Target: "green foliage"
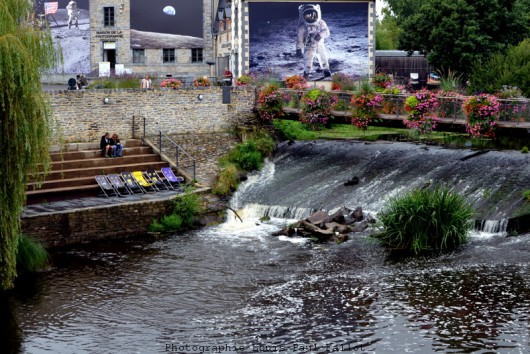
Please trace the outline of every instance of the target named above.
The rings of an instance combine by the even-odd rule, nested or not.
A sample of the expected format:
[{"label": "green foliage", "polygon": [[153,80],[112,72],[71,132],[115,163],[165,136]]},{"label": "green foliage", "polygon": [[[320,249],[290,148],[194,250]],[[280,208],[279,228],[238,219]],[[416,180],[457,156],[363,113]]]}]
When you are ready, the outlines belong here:
[{"label": "green foliage", "polygon": [[236,190],[238,185],[238,169],[236,165],[232,163],[226,162],[221,168],[219,175],[212,188],[212,192],[217,195],[225,196],[228,195]]},{"label": "green foliage", "polygon": [[523,198],[530,201],[530,190],[525,190],[523,193]]},{"label": "green foliage", "polygon": [[529,152],[529,148],[527,146],[523,146],[521,149],[521,153],[524,153],[525,154]]},{"label": "green foliage", "polygon": [[16,264],[18,273],[25,272],[33,272],[37,270],[45,267],[48,265],[49,255],[45,248],[38,242],[24,235],[20,235],[18,239],[18,243],[16,259]]},{"label": "green foliage", "polygon": [[301,123],[297,121],[275,120],[273,123],[275,128],[279,133],[283,139],[288,140],[311,140],[315,139],[317,135],[316,135],[315,131],[306,129],[306,126]]},{"label": "green foliage", "polygon": [[195,193],[189,192],[179,196],[174,200],[172,213],[161,218],[160,222],[157,220],[153,221],[149,227],[149,231],[154,232],[173,232],[192,227],[193,225],[194,218],[201,210],[200,197]]},{"label": "green foliage", "polygon": [[[510,48],[504,53],[498,53],[492,56],[488,61],[477,63],[473,66],[473,70],[470,81],[469,92],[477,92],[479,91],[494,94],[499,92],[508,91],[503,93],[513,95],[520,94],[530,98],[530,39],[526,39],[516,46]],[[506,89],[517,87],[517,93]]]},{"label": "green foliage", "polygon": [[236,165],[240,169],[247,171],[259,170],[263,164],[263,157],[261,153],[258,149],[255,141],[249,140],[244,143],[238,144],[228,155],[228,160]]},{"label": "green foliage", "polygon": [[418,189],[401,196],[392,198],[384,210],[378,215],[383,227],[382,232],[373,236],[387,247],[412,251],[416,255],[427,252],[437,252],[455,249],[467,241],[467,235],[473,224],[471,219],[474,213],[472,206],[461,196],[444,188],[436,188],[432,190],[426,189]]},{"label": "green foliage", "polygon": [[417,50],[427,55],[428,62],[436,68],[446,71],[450,69],[463,74],[464,79],[468,78],[475,63],[485,62],[490,55],[516,44],[530,36],[530,23],[528,19],[530,9],[528,0],[505,1],[501,0],[463,0],[459,1],[447,0],[415,0],[411,1],[391,0],[387,3],[396,15],[397,22],[401,30],[399,34],[399,48],[410,52]]},{"label": "green foliage", "polygon": [[177,197],[174,202],[174,207],[173,214],[177,215],[181,218],[183,227],[192,227],[194,218],[201,210],[200,198],[198,194],[194,193],[187,193]]},{"label": "green foliage", "polygon": [[400,29],[397,24],[396,18],[391,14],[389,10],[385,8],[382,12],[383,16],[382,20],[377,19],[376,24],[376,50],[392,50],[398,48],[398,40]]},{"label": "green foliage", "polygon": [[[0,216],[0,291],[11,288],[16,274],[16,252],[20,230],[20,214],[25,203],[25,191],[27,176],[38,171],[49,172],[49,147],[51,139],[51,112],[40,81],[42,72],[57,65],[58,59],[49,29],[42,30],[33,26],[29,20],[32,9],[32,1],[2,0],[0,4],[0,151],[0,203],[2,210]],[[45,174],[35,174],[36,179],[42,179]]]}]

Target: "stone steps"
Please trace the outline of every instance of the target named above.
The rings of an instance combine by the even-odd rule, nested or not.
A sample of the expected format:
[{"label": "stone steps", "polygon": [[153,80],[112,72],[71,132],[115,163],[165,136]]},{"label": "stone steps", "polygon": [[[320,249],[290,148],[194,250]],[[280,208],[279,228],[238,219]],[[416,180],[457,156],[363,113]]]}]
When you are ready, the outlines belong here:
[{"label": "stone steps", "polygon": [[170,165],[162,160],[159,155],[152,152],[151,147],[143,146],[140,140],[131,139],[124,142],[123,157],[111,158],[102,157],[99,147],[99,143],[81,143],[65,144],[62,148],[55,146],[50,149],[51,165],[51,171],[40,184],[33,181],[30,176],[26,192],[27,204],[42,203],[57,200],[61,200],[99,195],[101,191],[94,177],[101,174],[120,173],[126,171],[144,171],[150,169],[159,170]]}]

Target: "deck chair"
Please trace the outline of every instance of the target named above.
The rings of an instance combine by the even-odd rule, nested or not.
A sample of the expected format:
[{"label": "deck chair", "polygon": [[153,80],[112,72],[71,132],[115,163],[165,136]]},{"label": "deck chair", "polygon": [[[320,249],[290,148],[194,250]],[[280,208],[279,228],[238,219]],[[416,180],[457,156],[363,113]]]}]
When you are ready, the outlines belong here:
[{"label": "deck chair", "polygon": [[95,179],[101,189],[103,193],[104,194],[100,196],[110,197],[111,196],[115,196],[119,195],[112,185],[106,177],[105,175],[97,175],[96,174]]},{"label": "deck chair", "polygon": [[147,180],[142,172],[143,171],[133,171],[132,174],[133,177],[136,181],[146,192],[151,191],[155,192],[158,191],[156,184]]},{"label": "deck chair", "polygon": [[134,193],[146,193],[145,189],[136,181],[131,172],[123,172],[122,171],[121,176],[123,180],[129,189]]},{"label": "deck chair", "polygon": [[160,170],[168,183],[169,186],[174,190],[176,190],[183,191],[184,189],[181,184],[181,182],[184,182],[184,178],[179,176],[178,177],[174,174],[173,170],[169,167],[164,167]]},{"label": "deck chair", "polygon": [[124,196],[133,194],[132,190],[131,190],[119,174],[108,174],[107,178],[118,194],[120,196]]},{"label": "deck chair", "polygon": [[156,170],[146,170],[145,174],[148,179],[148,182],[154,183],[154,184],[158,189],[159,190],[163,189],[170,190],[171,188],[166,180],[165,182],[163,178],[156,172]]}]

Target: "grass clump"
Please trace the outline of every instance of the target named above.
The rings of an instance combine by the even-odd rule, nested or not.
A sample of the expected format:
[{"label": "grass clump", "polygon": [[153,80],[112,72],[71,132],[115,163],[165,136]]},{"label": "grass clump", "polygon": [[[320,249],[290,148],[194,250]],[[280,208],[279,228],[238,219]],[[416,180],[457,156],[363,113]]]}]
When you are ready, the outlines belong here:
[{"label": "grass clump", "polygon": [[212,187],[212,192],[217,195],[228,195],[232,192],[236,190],[238,185],[238,169],[236,165],[227,161],[226,163],[222,165],[218,178]]},{"label": "grass clump", "polygon": [[381,233],[373,236],[387,247],[394,249],[408,250],[417,255],[424,253],[447,251],[455,249],[467,241],[468,231],[473,227],[472,218],[474,211],[471,205],[461,196],[451,192],[446,188],[438,188],[431,189],[417,189],[402,196],[391,199],[386,209],[381,212],[379,218],[383,226]]},{"label": "grass clump", "polygon": [[49,255],[45,248],[38,242],[24,235],[20,235],[18,242],[16,261],[18,273],[25,272],[33,272],[39,269],[46,267],[48,264],[49,259]]},{"label": "grass clump", "polygon": [[159,220],[153,221],[149,227],[149,231],[154,232],[174,232],[193,227],[194,217],[201,211],[200,196],[194,193],[187,193],[176,198],[173,205],[173,209],[172,213],[163,217]]}]

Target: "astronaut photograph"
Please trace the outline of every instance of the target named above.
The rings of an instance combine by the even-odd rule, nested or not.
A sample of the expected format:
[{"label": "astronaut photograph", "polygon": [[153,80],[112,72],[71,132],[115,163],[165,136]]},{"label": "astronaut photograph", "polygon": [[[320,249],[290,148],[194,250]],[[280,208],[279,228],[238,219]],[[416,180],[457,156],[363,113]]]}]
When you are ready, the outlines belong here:
[{"label": "astronaut photograph", "polygon": [[50,72],[54,73],[79,74],[86,74],[90,72],[90,39],[89,0],[59,0],[57,1],[39,0],[34,2],[37,16],[45,22],[49,26],[54,40],[61,49],[63,60],[61,65]]},{"label": "astronaut photograph", "polygon": [[368,3],[328,2],[250,2],[249,7],[249,47],[250,73],[273,73],[282,78],[294,75],[302,75],[309,80],[331,80],[331,75],[339,72],[353,76],[367,76],[369,71],[368,48]]}]

